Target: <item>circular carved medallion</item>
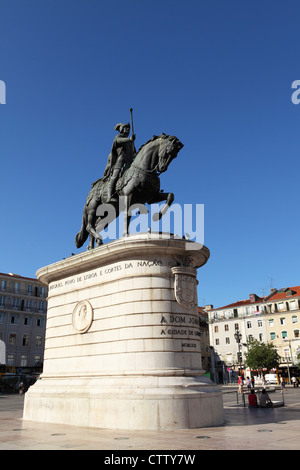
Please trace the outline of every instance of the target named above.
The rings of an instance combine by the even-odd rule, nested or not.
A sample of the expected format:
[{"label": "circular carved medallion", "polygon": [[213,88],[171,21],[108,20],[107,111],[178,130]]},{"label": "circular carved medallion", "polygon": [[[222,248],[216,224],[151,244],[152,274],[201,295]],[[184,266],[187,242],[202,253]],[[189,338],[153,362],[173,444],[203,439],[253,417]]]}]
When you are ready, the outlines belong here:
[{"label": "circular carved medallion", "polygon": [[78,303],[73,310],[72,321],[73,328],[80,333],[84,333],[88,331],[93,321],[93,309],[91,305],[88,301],[85,300]]}]

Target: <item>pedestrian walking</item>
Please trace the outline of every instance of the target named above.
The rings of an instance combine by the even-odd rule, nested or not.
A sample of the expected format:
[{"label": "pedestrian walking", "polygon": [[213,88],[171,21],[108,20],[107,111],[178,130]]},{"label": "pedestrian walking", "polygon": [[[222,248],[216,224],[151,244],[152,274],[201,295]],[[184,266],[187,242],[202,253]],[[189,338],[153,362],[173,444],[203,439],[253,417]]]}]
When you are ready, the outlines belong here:
[{"label": "pedestrian walking", "polygon": [[249,377],[247,377],[247,387],[250,392],[251,386],[251,382]]},{"label": "pedestrian walking", "polygon": [[251,378],[251,386],[254,390],[255,384],[255,380],[253,375]]},{"label": "pedestrian walking", "polygon": [[285,382],[282,376],[280,376],[280,382],[281,390],[283,393],[283,390],[285,390],[287,394],[287,390],[286,387]]},{"label": "pedestrian walking", "polygon": [[238,392],[241,393],[242,393],[243,389],[243,380],[241,376],[238,376],[238,382],[239,388]]},{"label": "pedestrian walking", "polygon": [[21,396],[24,392],[24,383],[22,382],[20,382],[18,388],[19,386],[19,395]]}]

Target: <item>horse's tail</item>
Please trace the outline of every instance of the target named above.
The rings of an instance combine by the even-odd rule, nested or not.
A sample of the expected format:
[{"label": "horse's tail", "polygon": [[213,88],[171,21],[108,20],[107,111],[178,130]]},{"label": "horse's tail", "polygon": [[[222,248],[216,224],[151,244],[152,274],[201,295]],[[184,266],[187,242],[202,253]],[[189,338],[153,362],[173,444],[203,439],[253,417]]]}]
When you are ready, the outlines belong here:
[{"label": "horse's tail", "polygon": [[83,216],[81,229],[77,234],[75,237],[75,244],[77,248],[83,247],[82,246],[88,238],[89,234],[86,229],[85,213],[84,212]]},{"label": "horse's tail", "polygon": [[75,244],[77,248],[80,248],[84,244],[87,239],[89,234],[88,233],[85,227],[85,226],[82,225],[81,229],[77,234],[75,237]]}]

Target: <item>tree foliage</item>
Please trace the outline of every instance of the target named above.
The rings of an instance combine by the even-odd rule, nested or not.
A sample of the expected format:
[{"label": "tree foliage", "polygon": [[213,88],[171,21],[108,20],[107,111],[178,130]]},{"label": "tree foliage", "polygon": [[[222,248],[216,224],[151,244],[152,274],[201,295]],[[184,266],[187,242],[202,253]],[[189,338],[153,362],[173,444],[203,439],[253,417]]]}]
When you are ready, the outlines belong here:
[{"label": "tree foliage", "polygon": [[248,343],[248,351],[245,355],[247,366],[251,369],[261,369],[265,368],[269,370],[277,367],[280,361],[280,357],[278,354],[276,349],[273,344],[260,342],[258,340],[254,340]]}]

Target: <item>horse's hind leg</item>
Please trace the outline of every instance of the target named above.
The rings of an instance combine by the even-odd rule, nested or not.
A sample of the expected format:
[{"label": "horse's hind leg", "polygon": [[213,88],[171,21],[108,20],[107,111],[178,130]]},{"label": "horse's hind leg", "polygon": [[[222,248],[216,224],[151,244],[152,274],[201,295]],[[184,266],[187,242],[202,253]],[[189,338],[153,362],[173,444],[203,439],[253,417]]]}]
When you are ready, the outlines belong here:
[{"label": "horse's hind leg", "polygon": [[91,206],[91,209],[87,215],[87,224],[86,229],[90,236],[90,242],[88,248],[89,249],[93,249],[95,241],[96,241],[97,245],[98,246],[103,243],[102,241],[102,237],[97,233],[94,227],[95,226],[96,216],[96,209],[97,207],[95,203],[95,207]]},{"label": "horse's hind leg", "polygon": [[172,193],[159,193],[158,195],[151,200],[150,204],[155,203],[161,202],[165,200],[166,200],[166,202],[162,209],[158,212],[153,214],[153,221],[156,222],[162,218],[162,217],[167,211],[173,202],[174,200],[174,194]]}]

